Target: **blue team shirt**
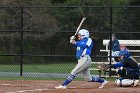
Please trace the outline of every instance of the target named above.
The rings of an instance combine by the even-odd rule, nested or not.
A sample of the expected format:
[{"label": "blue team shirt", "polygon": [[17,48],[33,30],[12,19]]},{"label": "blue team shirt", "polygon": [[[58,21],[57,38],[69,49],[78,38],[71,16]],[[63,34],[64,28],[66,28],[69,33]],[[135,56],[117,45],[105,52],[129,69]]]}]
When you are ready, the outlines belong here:
[{"label": "blue team shirt", "polygon": [[116,38],[112,43],[112,51],[120,51],[120,44],[118,40]]},{"label": "blue team shirt", "polygon": [[77,47],[76,54],[76,58],[79,59],[83,57],[85,55],[89,55],[90,56],[93,44],[93,42],[91,38],[85,38],[81,40],[76,42],[75,46]]}]

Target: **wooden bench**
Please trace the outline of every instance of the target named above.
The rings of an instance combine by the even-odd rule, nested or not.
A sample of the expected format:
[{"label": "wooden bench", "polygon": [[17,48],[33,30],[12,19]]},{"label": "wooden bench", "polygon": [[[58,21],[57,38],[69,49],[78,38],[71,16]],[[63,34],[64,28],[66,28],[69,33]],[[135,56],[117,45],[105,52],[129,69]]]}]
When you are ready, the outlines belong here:
[{"label": "wooden bench", "polygon": [[[140,40],[119,40],[120,45],[125,45],[126,47],[129,46],[127,47],[131,46],[140,47],[140,41]],[[109,52],[111,50],[108,49],[109,41],[111,40],[103,40],[103,45],[107,47],[105,49],[101,49],[100,52]],[[139,50],[129,50],[129,52],[140,52],[140,49],[139,47]]]}]

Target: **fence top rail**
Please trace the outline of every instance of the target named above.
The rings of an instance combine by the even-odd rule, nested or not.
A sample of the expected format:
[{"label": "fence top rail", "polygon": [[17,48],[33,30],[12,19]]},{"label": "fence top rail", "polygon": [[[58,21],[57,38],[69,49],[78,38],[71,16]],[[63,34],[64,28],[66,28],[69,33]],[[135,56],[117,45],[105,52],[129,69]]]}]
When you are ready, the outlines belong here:
[{"label": "fence top rail", "polygon": [[89,6],[77,5],[67,6],[63,5],[62,7],[62,5],[58,5],[54,6],[55,5],[50,5],[36,6],[30,6],[22,5],[12,6],[4,5],[0,5],[0,8],[12,8],[10,7],[15,8],[22,8],[20,7],[27,8],[80,8],[78,7],[87,8],[140,8],[140,5],[136,5],[130,6],[126,5],[118,6]]}]

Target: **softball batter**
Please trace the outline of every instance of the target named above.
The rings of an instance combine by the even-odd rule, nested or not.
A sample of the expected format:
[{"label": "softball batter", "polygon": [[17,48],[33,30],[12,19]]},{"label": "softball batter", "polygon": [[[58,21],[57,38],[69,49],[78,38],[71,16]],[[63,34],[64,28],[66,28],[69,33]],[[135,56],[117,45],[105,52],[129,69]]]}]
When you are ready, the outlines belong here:
[{"label": "softball batter", "polygon": [[54,88],[59,89],[66,89],[68,84],[75,78],[77,74],[81,73],[84,78],[84,80],[88,81],[89,82],[96,82],[101,83],[101,86],[98,88],[103,88],[107,83],[107,81],[101,78],[95,76],[91,76],[90,73],[89,67],[91,66],[91,58],[90,56],[93,44],[94,44],[91,38],[89,38],[89,31],[85,29],[81,29],[78,33],[77,35],[78,37],[78,41],[73,40],[76,38],[73,35],[70,39],[70,43],[74,45],[77,49],[76,54],[76,58],[78,59],[78,63],[75,68],[71,71],[71,73],[64,82],[60,85]]}]

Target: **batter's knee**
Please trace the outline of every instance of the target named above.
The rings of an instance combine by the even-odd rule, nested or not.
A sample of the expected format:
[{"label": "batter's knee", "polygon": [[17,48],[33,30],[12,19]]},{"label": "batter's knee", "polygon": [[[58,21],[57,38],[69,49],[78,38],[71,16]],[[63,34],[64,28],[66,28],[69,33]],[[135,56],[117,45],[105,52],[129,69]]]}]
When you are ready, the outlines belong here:
[{"label": "batter's knee", "polygon": [[73,69],[71,72],[72,75],[76,75],[75,71]]},{"label": "batter's knee", "polygon": [[92,80],[91,77],[92,76],[84,76],[84,80],[88,82],[90,82]]}]

